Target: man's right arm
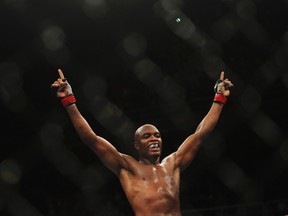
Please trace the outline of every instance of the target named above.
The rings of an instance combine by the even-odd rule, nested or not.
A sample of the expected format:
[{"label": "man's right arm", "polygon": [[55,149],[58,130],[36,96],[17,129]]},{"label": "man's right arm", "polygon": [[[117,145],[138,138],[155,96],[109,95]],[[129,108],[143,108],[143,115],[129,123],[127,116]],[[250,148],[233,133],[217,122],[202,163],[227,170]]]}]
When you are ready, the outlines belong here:
[{"label": "man's right arm", "polygon": [[51,87],[58,88],[57,92],[57,96],[61,101],[62,104],[66,109],[72,123],[81,140],[92,150],[93,150],[106,167],[113,171],[117,176],[121,168],[125,166],[125,161],[122,154],[109,142],[103,138],[97,135],[92,129],[86,120],[82,115],[78,109],[76,104],[76,100],[73,93],[72,94],[72,89],[69,83],[64,79],[59,78],[53,83]]},{"label": "man's right arm", "polygon": [[88,123],[82,115],[75,104],[65,108],[66,109],[68,114],[74,127],[80,138],[99,158],[103,163],[106,166],[116,174],[118,174],[122,164],[124,163],[121,153],[117,151],[117,149],[109,142],[105,139],[97,135],[92,129]]}]

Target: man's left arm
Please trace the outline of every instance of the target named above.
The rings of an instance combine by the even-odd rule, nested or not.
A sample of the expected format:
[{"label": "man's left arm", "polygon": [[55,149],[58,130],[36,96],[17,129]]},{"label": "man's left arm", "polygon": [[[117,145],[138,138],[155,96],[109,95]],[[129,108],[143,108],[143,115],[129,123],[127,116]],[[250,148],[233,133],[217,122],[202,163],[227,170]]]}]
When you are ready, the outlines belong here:
[{"label": "man's left arm", "polygon": [[191,163],[204,139],[212,132],[216,125],[218,121],[224,105],[227,101],[227,97],[231,94],[229,88],[234,85],[228,79],[224,79],[224,72],[222,71],[219,79],[216,83],[214,88],[215,92],[213,103],[210,109],[206,115],[202,120],[198,126],[195,132],[188,137],[179,147],[175,153],[175,160],[176,166],[183,170]]}]

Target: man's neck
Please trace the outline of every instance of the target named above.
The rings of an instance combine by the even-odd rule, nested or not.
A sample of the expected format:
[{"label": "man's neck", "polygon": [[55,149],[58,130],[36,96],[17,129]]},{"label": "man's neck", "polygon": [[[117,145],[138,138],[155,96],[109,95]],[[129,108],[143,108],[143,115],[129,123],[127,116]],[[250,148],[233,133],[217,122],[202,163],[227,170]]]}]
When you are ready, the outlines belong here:
[{"label": "man's neck", "polygon": [[160,163],[160,158],[158,157],[156,158],[141,158],[139,159],[139,163],[142,163],[146,165],[159,165]]}]

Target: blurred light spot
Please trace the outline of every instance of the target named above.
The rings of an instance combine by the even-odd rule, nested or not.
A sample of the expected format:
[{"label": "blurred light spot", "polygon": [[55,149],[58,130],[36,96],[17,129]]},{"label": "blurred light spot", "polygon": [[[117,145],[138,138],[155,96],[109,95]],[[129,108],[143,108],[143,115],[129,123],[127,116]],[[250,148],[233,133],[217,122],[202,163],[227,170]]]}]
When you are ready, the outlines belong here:
[{"label": "blurred light spot", "polygon": [[234,3],[235,0],[220,0],[226,4],[230,4]]},{"label": "blurred light spot", "polygon": [[[181,1],[175,1],[171,0],[169,1],[165,0],[161,0],[154,5],[154,12],[163,19],[171,30],[182,39],[187,40],[187,42],[193,45],[198,47],[202,47],[205,46],[206,42],[205,38],[196,30],[196,27],[192,21],[179,9],[183,2]],[[181,21],[182,22],[177,22],[177,21]],[[181,16],[181,20],[179,20],[180,18]]]},{"label": "blurred light spot", "polygon": [[[274,62],[270,61],[266,62],[262,67],[261,65],[261,73],[264,79],[268,85],[269,87],[269,85],[273,85],[276,80],[277,80],[279,75],[278,68],[275,64]],[[273,71],[273,73],[270,72]]]},{"label": "blurred light spot", "polygon": [[248,203],[249,202],[258,202],[258,201],[263,199],[264,197],[264,189],[262,185],[257,182],[250,179],[247,179],[243,189],[242,196],[244,201]]},{"label": "blurred light spot", "polygon": [[190,128],[192,119],[192,113],[189,107],[185,101],[185,92],[183,88],[169,76],[165,76],[157,65],[149,59],[142,59],[134,65],[134,72],[137,78],[148,87],[159,95],[162,100],[160,107],[165,111],[171,121],[172,120],[180,129]]},{"label": "blurred light spot", "polygon": [[251,113],[257,111],[259,108],[261,104],[262,99],[261,96],[258,91],[251,86],[247,87],[246,87],[241,96],[240,99],[241,104],[245,110]]},{"label": "blurred light spot", "polygon": [[[286,51],[285,48],[287,47],[282,46],[281,48],[277,50],[274,54],[274,61],[277,66],[282,69],[282,67],[284,71],[285,70],[288,68],[287,60],[288,54],[288,48]],[[280,74],[278,71],[278,74],[276,73],[278,75],[279,75],[283,72],[281,70]],[[275,72],[277,72],[276,69]]]},{"label": "blurred light spot", "polygon": [[84,3],[91,7],[98,7],[104,4],[105,2],[105,0],[87,0],[83,1],[86,2]]},{"label": "blurred light spot", "polygon": [[127,53],[133,56],[138,56],[143,53],[145,52],[147,44],[146,40],[143,36],[143,35],[135,33],[133,33],[124,38],[124,39],[122,44],[124,48]]},{"label": "blurred light spot", "polygon": [[261,138],[268,144],[274,144],[272,145],[278,144],[278,141],[280,137],[281,139],[281,134],[277,125],[274,121],[272,121],[267,115],[260,113],[256,113],[258,114],[254,114],[253,118],[251,120],[251,126],[255,133]]},{"label": "blurred light spot", "polygon": [[180,106],[182,105],[180,101],[183,101],[184,97],[185,98],[183,90],[181,87],[182,86],[177,85],[170,77],[165,77],[161,83],[159,83],[159,88],[157,92],[161,97],[163,99],[166,101],[165,105],[167,110],[172,109],[174,110],[175,108]]},{"label": "blurred light spot", "polygon": [[167,100],[173,100],[175,103],[175,100],[182,100],[184,96],[184,89],[171,78],[167,76],[166,76],[160,84],[161,84],[159,90],[158,89],[158,94],[162,96]]},{"label": "blurred light spot", "polygon": [[2,180],[8,184],[16,184],[20,181],[21,177],[21,170],[17,162],[16,161],[7,159],[8,160],[4,160],[0,165],[0,175]]},{"label": "blurred light spot", "polygon": [[58,26],[54,25],[50,25],[46,27],[45,28],[42,32],[41,36],[42,38],[42,40],[46,48],[51,51],[55,51],[63,47],[64,45],[65,38],[65,34],[63,30]]},{"label": "blurred light spot", "polygon": [[81,174],[81,183],[82,191],[86,194],[93,194],[94,196],[95,192],[97,195],[98,190],[105,186],[105,180],[99,171],[92,167],[87,167]]},{"label": "blurred light spot", "polygon": [[97,120],[98,120],[104,125],[110,129],[112,128],[114,129],[116,125],[116,121],[117,119],[122,117],[123,113],[122,112],[118,107],[111,103],[107,101],[106,101],[105,105],[104,103],[101,110],[96,114],[96,112],[92,112],[96,115],[97,115]]},{"label": "blurred light spot", "polygon": [[282,213],[281,215],[288,216],[288,205],[287,201],[279,201],[279,203],[277,203],[276,208],[277,208],[277,212]]},{"label": "blurred light spot", "polygon": [[0,65],[0,79],[1,95],[1,99],[6,102],[7,102],[15,95],[16,95],[22,85],[22,78],[20,74],[18,66],[13,62],[5,62],[1,64]]},{"label": "blurred light spot", "polygon": [[282,144],[279,149],[280,157],[281,155],[282,159],[288,163],[288,140],[286,139]]},{"label": "blurred light spot", "polygon": [[114,117],[122,115],[121,109],[120,111],[114,104],[110,103],[106,103],[105,106],[101,107],[103,108],[101,113],[99,113],[98,117],[102,118],[107,120],[110,119],[111,126],[113,125],[113,121],[111,117],[114,116]]},{"label": "blurred light spot", "polygon": [[288,72],[286,72],[283,74],[283,78],[282,78],[284,85],[285,83],[286,88],[288,88]]},{"label": "blurred light spot", "polygon": [[156,93],[160,96],[161,100],[160,106],[162,110],[164,110],[169,119],[179,128],[184,129],[190,128],[192,124],[191,125],[192,117],[192,113],[189,106],[187,105],[185,96],[185,92],[183,88],[170,77],[166,76],[159,85],[159,87]]},{"label": "blurred light spot", "polygon": [[148,59],[142,59],[134,65],[134,72],[136,76],[139,80],[150,88],[156,91],[158,90],[160,84],[164,78],[161,70],[157,65],[150,60]]},{"label": "blurred light spot", "polygon": [[179,8],[183,5],[183,1],[181,0],[160,0],[160,2],[164,10],[168,12],[173,12]]},{"label": "blurred light spot", "polygon": [[133,130],[133,124],[130,120],[116,105],[112,103],[105,97],[95,97],[91,99],[89,99],[90,104],[89,105],[90,112],[92,113],[95,119],[109,131],[113,134],[122,139],[125,141],[130,139],[131,130]]},{"label": "blurred light spot", "polygon": [[0,199],[0,210],[1,212],[4,207],[4,200],[1,196]]},{"label": "blurred light spot", "polygon": [[254,17],[255,13],[255,6],[253,2],[249,0],[240,0],[242,1],[238,1],[237,6],[236,5],[237,12],[240,17],[244,19],[249,19]]},{"label": "blurred light spot", "polygon": [[50,155],[49,153],[50,159],[53,163],[59,172],[64,175],[68,175],[71,176],[79,174],[81,168],[79,159],[76,157],[74,153],[73,153],[68,149],[64,146],[62,146],[62,149],[54,149],[54,151],[50,151]]},{"label": "blurred light spot", "polygon": [[203,149],[205,153],[209,159],[209,161],[213,161],[212,162],[220,158],[226,147],[226,145],[221,134],[217,133],[217,131],[216,131],[210,135],[207,140],[203,146]]},{"label": "blurred light spot", "polygon": [[182,101],[178,104],[179,105],[174,107],[173,101],[170,102],[174,108],[167,111],[166,107],[162,106],[162,109],[165,110],[166,114],[171,121],[176,125],[176,127],[182,130],[191,130],[195,129],[193,121],[195,120],[195,117],[190,108],[184,101]]},{"label": "blurred light spot", "polygon": [[284,42],[286,52],[288,52],[288,31],[286,31],[283,36],[283,44]]},{"label": "blurred light spot", "polygon": [[13,98],[13,100],[9,100],[11,101],[7,104],[8,109],[14,112],[20,112],[25,109],[25,108],[27,105],[27,100],[25,92],[21,90],[21,91],[18,92]]},{"label": "blurred light spot", "polygon": [[26,95],[22,88],[22,82],[23,84],[22,75],[18,67],[14,62],[5,62],[1,64],[0,65],[0,99],[5,103],[6,107],[10,110],[14,112],[18,112],[22,110],[26,107],[27,103],[26,99]]},{"label": "blurred light spot", "polygon": [[92,99],[93,98],[101,97],[105,96],[107,89],[107,84],[105,80],[102,77],[93,75],[87,75],[82,86],[82,89],[86,98]]},{"label": "blurred light spot", "polygon": [[176,14],[168,14],[166,17],[166,22],[173,32],[183,39],[191,39],[196,38],[195,35],[197,34],[196,29],[196,27],[193,22],[189,21],[191,20],[183,14],[181,15],[182,19],[181,24],[179,23],[175,23],[175,17],[178,17],[178,13]]},{"label": "blurred light spot", "polygon": [[213,28],[214,37],[216,38],[221,42],[225,42],[229,40],[234,34],[236,30],[237,30],[234,22],[231,17],[225,17],[215,22],[212,28]]},{"label": "blurred light spot", "polygon": [[224,67],[225,69],[225,63],[218,55],[206,54],[207,55],[203,55],[204,59],[204,68],[206,73],[211,79],[215,79],[215,77],[219,78],[219,71],[221,71]]},{"label": "blurred light spot", "polygon": [[40,133],[40,138],[44,146],[49,148],[50,147],[57,146],[61,145],[62,142],[61,142],[64,136],[62,127],[59,124],[55,123],[47,123],[41,128]]},{"label": "blurred light spot", "polygon": [[[102,110],[98,113],[94,112],[94,116],[97,116],[97,120],[106,128],[113,134],[120,138],[124,140],[130,139],[129,134],[131,134],[132,128],[133,128],[133,124],[127,116],[123,114],[122,110],[121,110],[115,105],[109,102],[107,103],[106,103]],[[130,146],[129,142],[127,144]]]},{"label": "blurred light spot", "polygon": [[26,8],[26,0],[4,0],[7,5],[8,6],[16,10],[17,11],[21,12],[25,10]]},{"label": "blurred light spot", "polygon": [[62,127],[58,124],[54,123],[46,123],[41,130],[40,135],[41,140],[43,144],[43,150],[48,159],[52,162],[57,170],[61,173],[65,175],[71,175],[69,176],[75,175],[79,172],[80,168],[80,163],[77,157],[64,145],[62,140],[64,136]]},{"label": "blurred light spot", "polygon": [[254,20],[247,20],[243,26],[242,26],[241,30],[244,34],[253,44],[258,45],[265,45],[266,41],[267,43],[267,38],[268,38],[266,30],[264,30],[262,26],[256,21]]},{"label": "blurred light spot", "polygon": [[67,47],[63,46],[62,48],[55,51],[48,50],[45,54],[47,59],[51,64],[55,66],[62,65],[69,61],[70,55],[70,53]]},{"label": "blurred light spot", "polygon": [[225,162],[219,167],[218,172],[220,178],[225,185],[233,191],[238,193],[245,188],[243,188],[243,183],[245,186],[246,182],[246,178],[244,173],[235,163],[231,162]]},{"label": "blurred light spot", "polygon": [[[122,120],[122,124],[120,123],[117,128],[114,129],[116,134],[120,137],[126,141],[126,140],[129,141],[131,140],[131,136],[129,135],[133,134],[134,130],[133,122],[132,122],[125,116],[123,116]],[[126,144],[128,144],[128,146],[130,146],[130,142]]]},{"label": "blurred light spot", "polygon": [[176,22],[178,23],[182,21],[181,20],[180,18],[176,18]]},{"label": "blurred light spot", "polygon": [[85,0],[83,5],[82,7],[86,15],[93,18],[94,17],[99,17],[107,15],[109,9],[105,0]]}]

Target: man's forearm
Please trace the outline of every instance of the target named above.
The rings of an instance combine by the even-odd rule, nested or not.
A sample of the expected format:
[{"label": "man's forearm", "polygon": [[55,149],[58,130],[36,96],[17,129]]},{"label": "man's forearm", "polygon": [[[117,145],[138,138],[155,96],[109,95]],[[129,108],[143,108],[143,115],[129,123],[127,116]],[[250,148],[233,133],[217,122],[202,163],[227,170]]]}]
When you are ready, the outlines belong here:
[{"label": "man's forearm", "polygon": [[213,102],[213,103],[208,113],[207,114],[200,123],[197,128],[195,132],[196,133],[202,133],[204,137],[205,136],[208,135],[215,127],[218,121],[222,110],[224,105],[222,104]]},{"label": "man's forearm", "polygon": [[88,144],[93,142],[94,139],[95,141],[96,136],[92,129],[86,120],[82,115],[75,104],[72,105],[66,108],[67,112],[74,127],[79,136],[84,143]]}]

